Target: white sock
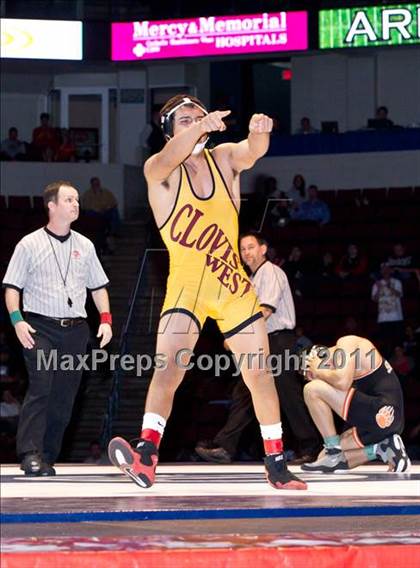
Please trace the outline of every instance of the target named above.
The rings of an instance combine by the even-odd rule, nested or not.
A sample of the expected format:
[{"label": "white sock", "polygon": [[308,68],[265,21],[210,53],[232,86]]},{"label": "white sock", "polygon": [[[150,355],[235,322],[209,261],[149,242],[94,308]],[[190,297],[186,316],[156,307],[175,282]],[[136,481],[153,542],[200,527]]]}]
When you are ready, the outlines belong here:
[{"label": "white sock", "polygon": [[162,437],[166,424],[166,419],[156,413],[146,412],[144,415],[142,425],[142,430],[147,429],[156,430]]},{"label": "white sock", "polygon": [[265,440],[277,440],[282,439],[282,432],[283,434],[281,422],[280,422],[276,424],[266,425],[261,425],[260,423],[260,427],[262,438]]}]

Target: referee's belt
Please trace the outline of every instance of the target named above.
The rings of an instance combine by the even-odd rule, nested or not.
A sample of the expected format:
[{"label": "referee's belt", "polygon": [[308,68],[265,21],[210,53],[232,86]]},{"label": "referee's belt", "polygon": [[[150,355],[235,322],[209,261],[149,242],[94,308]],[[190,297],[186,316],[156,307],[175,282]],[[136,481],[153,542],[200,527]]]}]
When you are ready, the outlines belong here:
[{"label": "referee's belt", "polygon": [[271,336],[279,334],[293,334],[295,333],[295,329],[281,329],[270,332],[269,331],[268,335]]},{"label": "referee's belt", "polygon": [[25,314],[33,318],[37,318],[45,320],[45,321],[53,323],[60,326],[64,328],[71,327],[78,325],[86,319],[81,317],[69,318],[58,318],[46,316],[39,314],[31,312],[25,312]]}]

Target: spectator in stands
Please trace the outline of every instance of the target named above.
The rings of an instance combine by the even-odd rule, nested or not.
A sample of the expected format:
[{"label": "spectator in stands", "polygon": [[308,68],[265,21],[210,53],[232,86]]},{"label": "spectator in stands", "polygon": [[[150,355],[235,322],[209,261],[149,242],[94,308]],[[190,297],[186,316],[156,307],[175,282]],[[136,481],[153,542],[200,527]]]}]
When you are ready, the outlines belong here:
[{"label": "spectator in stands", "polygon": [[366,256],[359,251],[357,245],[349,243],[346,254],[342,256],[335,269],[336,274],[343,279],[365,275],[368,269],[368,260]]},{"label": "spectator in stands", "polygon": [[89,455],[84,459],[84,463],[88,464],[101,465],[110,465],[110,462],[106,452],[101,448],[99,441],[95,440],[91,442],[89,450]]},{"label": "spectator in stands", "polygon": [[310,268],[308,263],[303,256],[301,248],[297,246],[294,246],[291,251],[288,257],[281,266],[286,273],[293,291],[298,296],[302,296],[305,290],[306,278],[310,272]]},{"label": "spectator in stands", "polygon": [[293,219],[307,221],[313,221],[318,222],[321,226],[329,222],[331,216],[329,206],[319,198],[318,186],[312,184],[308,188],[308,199],[302,202],[297,210],[293,211],[291,215]]},{"label": "spectator in stands", "polygon": [[392,268],[393,270],[392,276],[401,280],[405,280],[409,279],[414,272],[414,262],[413,255],[407,254],[406,247],[402,243],[398,242],[393,245],[392,249],[392,253],[386,261],[386,264]]},{"label": "spectator in stands", "polygon": [[297,134],[301,134],[305,135],[308,134],[317,133],[320,131],[316,129],[311,125],[311,123],[310,118],[305,116],[301,118],[300,124],[300,128],[297,129],[295,133]]},{"label": "spectator in stands", "polygon": [[396,345],[401,345],[404,333],[404,325],[401,298],[403,294],[402,285],[399,280],[391,277],[392,269],[384,263],[381,268],[381,272],[382,278],[374,283],[371,293],[372,300],[378,304],[378,335],[383,344],[383,351],[385,356],[389,357]]},{"label": "spectator in stands", "polygon": [[32,150],[34,159],[49,162],[53,160],[57,150],[58,144],[56,129],[51,126],[49,122],[51,116],[47,113],[42,113],[40,116],[41,125],[33,130],[32,143]]},{"label": "spectator in stands", "polygon": [[395,371],[400,378],[404,378],[410,375],[414,368],[414,362],[413,358],[407,355],[404,350],[401,346],[396,346],[394,350],[393,354],[389,361]]},{"label": "spectator in stands", "polygon": [[274,207],[268,209],[268,224],[273,227],[284,227],[287,223],[290,218],[290,201],[288,197],[284,192],[281,192],[273,198]]},{"label": "spectator in stands", "polygon": [[18,138],[18,131],[16,127],[10,127],[8,133],[8,138],[2,141],[1,145],[0,156],[1,160],[12,161],[21,161],[26,159],[26,148],[25,143]]},{"label": "spectator in stands", "polygon": [[318,273],[321,277],[326,278],[330,278],[334,276],[335,278],[335,267],[334,258],[331,252],[326,251],[319,262],[318,267]]},{"label": "spectator in stands", "polygon": [[376,111],[375,119],[377,120],[376,124],[376,128],[378,129],[387,128],[391,128],[394,126],[394,122],[388,118],[388,108],[385,106],[379,106]]},{"label": "spectator in stands", "polygon": [[278,205],[282,206],[282,202],[278,201],[280,199],[284,199],[284,193],[282,198],[281,193],[278,189],[276,177],[268,176],[258,180],[258,184],[256,188],[256,199],[255,208],[253,211],[253,215],[258,227],[270,227],[277,226],[281,211],[278,211]]},{"label": "spectator in stands", "polygon": [[55,156],[55,161],[60,162],[74,162],[76,159],[76,148],[73,142],[69,132],[67,129],[62,129],[62,140],[57,149]]},{"label": "spectator in stands", "polygon": [[293,179],[292,184],[290,188],[286,193],[287,198],[291,200],[288,204],[294,209],[298,208],[302,202],[306,199],[306,183],[304,177],[300,174],[296,174]]},{"label": "spectator in stands", "polygon": [[105,222],[106,229],[105,240],[100,246],[103,252],[107,253],[111,252],[112,246],[112,238],[118,235],[119,228],[121,223],[119,213],[117,200],[111,191],[101,186],[101,181],[97,176],[90,179],[90,187],[82,196],[82,208],[86,214],[101,217]]}]

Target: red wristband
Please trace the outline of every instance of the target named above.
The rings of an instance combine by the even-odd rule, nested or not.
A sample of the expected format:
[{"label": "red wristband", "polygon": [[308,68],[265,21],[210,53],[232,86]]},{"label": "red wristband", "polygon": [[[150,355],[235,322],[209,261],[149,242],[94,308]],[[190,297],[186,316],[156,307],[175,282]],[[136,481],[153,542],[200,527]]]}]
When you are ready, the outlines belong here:
[{"label": "red wristband", "polygon": [[100,313],[100,320],[101,324],[105,324],[104,323],[108,324],[112,326],[112,314],[109,312],[104,312]]}]

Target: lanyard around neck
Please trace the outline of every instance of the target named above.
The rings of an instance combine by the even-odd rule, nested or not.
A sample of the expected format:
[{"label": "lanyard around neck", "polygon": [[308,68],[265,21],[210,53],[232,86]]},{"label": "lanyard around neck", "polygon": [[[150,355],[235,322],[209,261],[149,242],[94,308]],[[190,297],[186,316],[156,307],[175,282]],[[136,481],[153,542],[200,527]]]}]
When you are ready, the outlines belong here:
[{"label": "lanyard around neck", "polygon": [[[70,235],[70,250],[65,273],[64,277],[60,266],[54,246],[50,236],[47,232],[47,235],[55,260],[63,285],[67,293],[67,289],[66,284],[69,271],[70,264],[72,252],[72,235]],[[67,294],[67,303],[70,308],[72,307],[73,303],[69,295]]]}]

